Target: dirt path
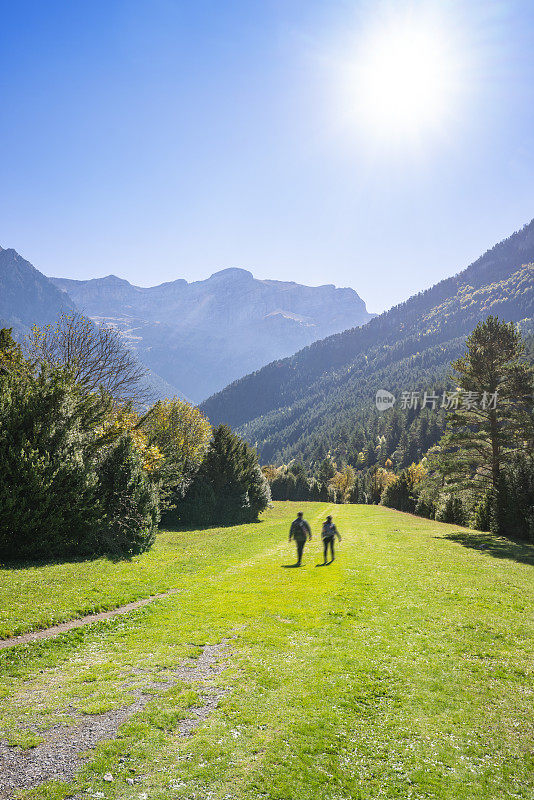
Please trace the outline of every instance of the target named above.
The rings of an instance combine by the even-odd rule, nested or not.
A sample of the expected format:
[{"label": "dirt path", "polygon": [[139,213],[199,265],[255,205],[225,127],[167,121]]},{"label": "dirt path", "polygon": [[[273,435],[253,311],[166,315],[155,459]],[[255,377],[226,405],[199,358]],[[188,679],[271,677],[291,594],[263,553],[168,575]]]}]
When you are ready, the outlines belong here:
[{"label": "dirt path", "polygon": [[44,629],[1,640],[0,641],[0,650],[6,648],[52,638],[60,634],[83,626],[92,623],[111,618],[117,615],[125,614],[129,612],[149,604],[158,599],[167,597],[178,592],[180,589],[172,589],[167,592],[154,595],[120,606],[108,611],[91,614]]},{"label": "dirt path", "polygon": [[[142,690],[132,691],[133,701],[129,706],[97,715],[80,715],[74,727],[60,726],[49,732],[49,738],[31,750],[23,750],[0,743],[0,800],[12,800],[14,791],[33,788],[50,779],[71,780],[91,754],[87,752],[101,742],[114,737],[120,725],[134,714],[142,710],[148,702],[155,699],[154,694]],[[205,645],[199,659],[189,659],[171,671],[172,677],[167,677],[163,685],[159,681],[144,688],[166,690],[179,680],[198,688],[201,701],[199,705],[188,709],[186,718],[180,721],[177,729],[180,736],[191,735],[196,727],[214,711],[227,690],[213,685],[213,679],[220,675],[226,665],[224,657],[228,639],[216,645]]]}]

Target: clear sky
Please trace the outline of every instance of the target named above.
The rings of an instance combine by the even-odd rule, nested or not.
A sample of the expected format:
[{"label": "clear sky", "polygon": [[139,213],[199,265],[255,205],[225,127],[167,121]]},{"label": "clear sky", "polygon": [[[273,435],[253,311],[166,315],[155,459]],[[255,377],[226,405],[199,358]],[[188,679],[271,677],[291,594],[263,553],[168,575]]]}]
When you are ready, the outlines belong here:
[{"label": "clear sky", "polygon": [[447,0],[418,2],[365,0],[41,0],[0,0],[0,246],[13,247],[46,274],[83,279],[113,273],[144,286],[183,277],[195,281],[225,267],[247,267],[258,277],[293,280],[314,285],[328,283],[356,288],[372,311],[380,311],[466,266],[487,248],[534,218],[534,4],[529,0]]}]

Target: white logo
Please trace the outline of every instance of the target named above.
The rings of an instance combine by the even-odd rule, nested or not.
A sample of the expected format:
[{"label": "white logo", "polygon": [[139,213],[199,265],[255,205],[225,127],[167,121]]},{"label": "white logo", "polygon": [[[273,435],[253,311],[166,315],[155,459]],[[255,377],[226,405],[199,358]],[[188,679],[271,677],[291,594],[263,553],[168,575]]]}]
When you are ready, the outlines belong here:
[{"label": "white logo", "polygon": [[386,390],[380,389],[376,392],[376,396],[375,400],[377,409],[381,412],[393,407],[396,400],[395,396]]}]

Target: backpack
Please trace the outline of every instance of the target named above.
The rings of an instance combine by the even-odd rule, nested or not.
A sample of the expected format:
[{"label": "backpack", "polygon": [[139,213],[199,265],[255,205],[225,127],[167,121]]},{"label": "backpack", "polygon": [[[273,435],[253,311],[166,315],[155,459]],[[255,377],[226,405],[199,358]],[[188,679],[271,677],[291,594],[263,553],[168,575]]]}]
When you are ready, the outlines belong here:
[{"label": "backpack", "polygon": [[322,534],[322,539],[332,538],[336,535],[337,531],[335,524],[333,523],[326,523],[323,525]]}]

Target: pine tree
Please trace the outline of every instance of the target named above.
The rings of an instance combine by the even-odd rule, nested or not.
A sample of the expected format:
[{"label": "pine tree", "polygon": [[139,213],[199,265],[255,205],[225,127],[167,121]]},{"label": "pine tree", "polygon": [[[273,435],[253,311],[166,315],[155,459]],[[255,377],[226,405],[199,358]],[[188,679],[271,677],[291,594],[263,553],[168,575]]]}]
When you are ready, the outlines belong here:
[{"label": "pine tree", "polygon": [[87,551],[92,554],[101,552],[118,556],[130,556],[148,550],[153,544],[159,519],[158,488],[142,467],[140,455],[135,451],[131,438],[126,435],[106,451],[98,469],[98,481],[95,494],[95,505],[99,511],[99,523],[92,529],[86,529],[84,538]]},{"label": "pine tree", "polygon": [[0,557],[11,559],[54,557],[79,552],[79,541],[95,523],[97,515],[94,504],[94,492],[97,479],[95,447],[95,427],[102,423],[109,408],[105,400],[97,395],[83,396],[64,370],[49,370],[35,376],[28,374],[22,379],[19,374],[11,372],[0,377],[0,462],[2,466],[2,480],[0,484]]},{"label": "pine tree", "polygon": [[0,375],[0,463],[2,467],[0,486],[0,558],[12,560],[104,554],[129,555],[147,548],[152,544],[158,513],[157,489],[143,468],[128,436],[117,444],[103,431],[111,412],[111,399],[101,392],[86,393],[73,379],[69,370],[44,365],[37,369],[22,360],[20,369],[9,369]]},{"label": "pine tree", "polygon": [[503,533],[505,500],[503,489],[503,469],[513,459],[514,451],[532,445],[532,370],[523,359],[523,346],[520,334],[511,323],[505,323],[490,315],[485,321],[478,324],[467,340],[465,354],[453,363],[460,399],[457,409],[450,412],[445,435],[441,441],[439,457],[439,468],[444,478],[446,495],[453,490],[464,489],[479,502],[489,490],[491,497],[491,527],[494,532]]},{"label": "pine tree", "polygon": [[519,453],[505,473],[504,482],[504,490],[507,500],[504,513],[506,528],[510,535],[534,541],[534,452]]},{"label": "pine tree", "polygon": [[[232,523],[254,521],[270,502],[269,485],[259,465],[256,452],[226,425],[220,425],[213,432],[213,436],[204,460],[183,501],[178,504],[177,511],[181,521],[187,524],[193,521],[188,514],[194,498],[204,498],[209,502],[202,514],[207,523]],[[202,492],[198,486],[203,485]]]},{"label": "pine tree", "polygon": [[320,465],[318,473],[318,480],[322,483],[327,483],[335,475],[336,471],[336,466],[332,458],[330,452]]}]

